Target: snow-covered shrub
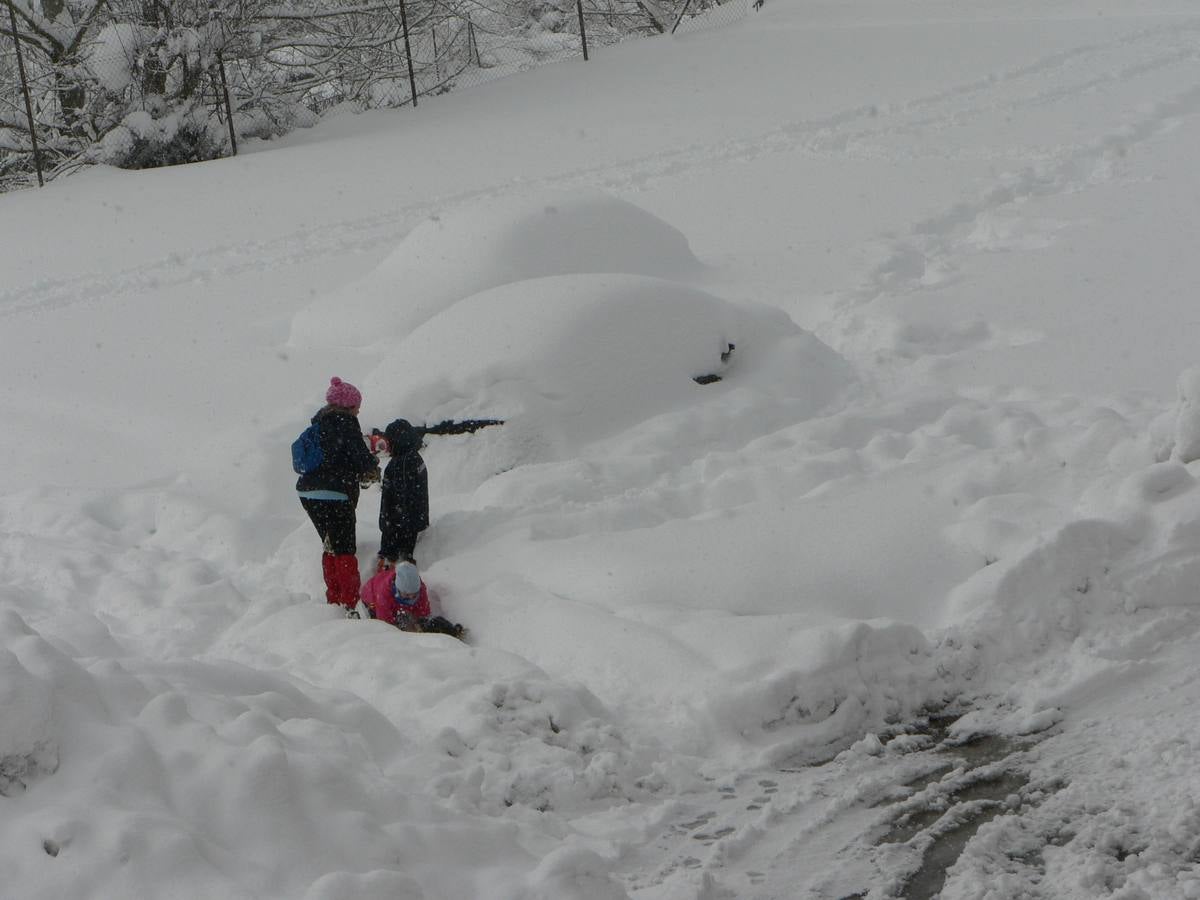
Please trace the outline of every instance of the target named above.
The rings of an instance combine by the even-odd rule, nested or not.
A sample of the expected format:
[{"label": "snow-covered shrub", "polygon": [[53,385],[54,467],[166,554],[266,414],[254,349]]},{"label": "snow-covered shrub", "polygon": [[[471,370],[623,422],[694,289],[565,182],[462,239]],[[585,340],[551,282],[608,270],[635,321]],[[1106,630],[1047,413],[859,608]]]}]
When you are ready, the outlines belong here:
[{"label": "snow-covered shrub", "polygon": [[94,146],[89,154],[91,161],[128,169],[141,169],[214,159],[224,154],[225,147],[225,132],[214,122],[210,122],[201,114],[167,115],[157,119],[142,110],[127,115]]},{"label": "snow-covered shrub", "polygon": [[129,169],[141,169],[212,160],[224,154],[225,142],[219,137],[215,136],[212,128],[205,122],[193,120],[173,121],[156,128],[142,129],[133,132],[126,153],[112,162],[119,167]]},{"label": "snow-covered shrub", "polygon": [[243,109],[235,116],[235,129],[239,138],[257,138],[265,140],[281,136],[297,128],[308,128],[316,124],[319,119],[318,115],[300,103],[291,101],[285,98],[264,98],[262,103],[251,108]]},{"label": "snow-covered shrub", "polygon": [[559,32],[566,28],[570,20],[566,12],[557,4],[543,0],[534,0],[528,6],[528,15],[531,22],[531,34],[541,31]]}]

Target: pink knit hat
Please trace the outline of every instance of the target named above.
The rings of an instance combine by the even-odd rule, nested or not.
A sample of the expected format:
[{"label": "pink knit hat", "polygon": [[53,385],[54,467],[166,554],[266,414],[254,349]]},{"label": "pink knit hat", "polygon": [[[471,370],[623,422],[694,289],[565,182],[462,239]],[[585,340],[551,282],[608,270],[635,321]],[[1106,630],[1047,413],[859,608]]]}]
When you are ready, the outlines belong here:
[{"label": "pink knit hat", "polygon": [[362,396],[359,390],[351,384],[335,376],[331,380],[330,386],[327,391],[325,397],[327,403],[334,406],[350,409],[361,406]]}]

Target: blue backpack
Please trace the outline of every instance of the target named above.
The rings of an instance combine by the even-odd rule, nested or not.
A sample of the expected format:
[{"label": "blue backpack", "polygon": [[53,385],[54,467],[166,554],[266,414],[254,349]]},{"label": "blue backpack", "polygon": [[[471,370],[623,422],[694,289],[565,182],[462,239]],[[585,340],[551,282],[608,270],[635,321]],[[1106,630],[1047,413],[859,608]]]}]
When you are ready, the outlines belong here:
[{"label": "blue backpack", "polygon": [[302,475],[311,473],[320,466],[323,460],[323,451],[321,445],[319,423],[313,423],[301,433],[291,446],[293,468],[296,473]]}]

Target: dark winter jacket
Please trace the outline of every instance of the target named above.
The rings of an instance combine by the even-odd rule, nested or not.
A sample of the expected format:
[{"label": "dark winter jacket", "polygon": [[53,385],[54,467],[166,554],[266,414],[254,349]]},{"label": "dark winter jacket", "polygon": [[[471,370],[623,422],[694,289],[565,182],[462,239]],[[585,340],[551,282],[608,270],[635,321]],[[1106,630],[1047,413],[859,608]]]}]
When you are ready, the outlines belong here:
[{"label": "dark winter jacket", "polygon": [[396,420],[384,431],[391,458],[383,473],[379,523],[381,534],[380,556],[386,559],[396,560],[405,536],[410,539],[429,526],[428,478],[425,463],[419,452],[424,434],[403,420]]},{"label": "dark winter jacket", "polygon": [[366,444],[357,418],[344,408],[326,406],[313,417],[312,422],[320,425],[321,443],[323,459],[321,465],[311,472],[300,476],[295,487],[300,492],[325,490],[345,493],[352,502],[356,502],[360,484],[364,477],[378,469],[378,461],[370,452]]}]

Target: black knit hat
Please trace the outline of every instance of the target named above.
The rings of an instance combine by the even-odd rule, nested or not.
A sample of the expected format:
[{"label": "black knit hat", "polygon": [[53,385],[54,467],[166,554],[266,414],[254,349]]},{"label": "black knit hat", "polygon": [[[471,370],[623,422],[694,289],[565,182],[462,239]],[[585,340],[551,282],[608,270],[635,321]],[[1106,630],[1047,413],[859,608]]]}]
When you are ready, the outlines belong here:
[{"label": "black knit hat", "polygon": [[386,427],[384,434],[391,455],[397,455],[414,450],[419,449],[424,437],[423,431],[415,427],[405,419],[396,419]]}]

